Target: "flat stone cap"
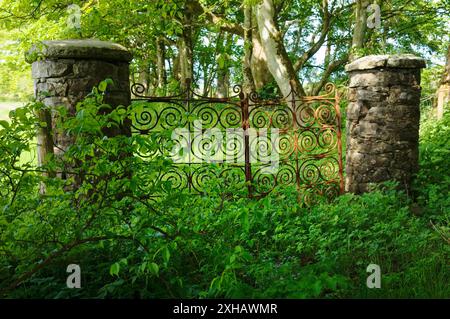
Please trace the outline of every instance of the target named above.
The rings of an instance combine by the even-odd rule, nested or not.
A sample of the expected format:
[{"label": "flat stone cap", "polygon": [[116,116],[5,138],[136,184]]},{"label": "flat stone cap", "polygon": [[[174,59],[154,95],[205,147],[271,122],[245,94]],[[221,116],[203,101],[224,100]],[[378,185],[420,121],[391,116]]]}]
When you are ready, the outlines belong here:
[{"label": "flat stone cap", "polygon": [[41,41],[40,43],[33,45],[31,49],[25,54],[26,61],[30,63],[42,58],[57,59],[96,59],[110,61],[116,61],[129,62],[132,58],[132,54],[124,47],[118,44],[109,41],[89,40],[67,40],[45,41]]},{"label": "flat stone cap", "polygon": [[386,68],[426,68],[426,63],[424,59],[411,54],[403,54],[401,55],[371,55],[360,58],[345,66],[345,70],[349,72],[361,70],[377,69]]}]

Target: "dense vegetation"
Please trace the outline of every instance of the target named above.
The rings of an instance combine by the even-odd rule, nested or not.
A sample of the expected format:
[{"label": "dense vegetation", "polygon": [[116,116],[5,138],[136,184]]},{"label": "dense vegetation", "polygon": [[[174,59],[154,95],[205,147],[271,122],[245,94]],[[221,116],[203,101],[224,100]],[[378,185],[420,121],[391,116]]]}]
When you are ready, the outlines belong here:
[{"label": "dense vegetation", "polygon": [[[448,298],[450,294],[450,225],[450,112],[438,121],[435,116],[436,92],[450,71],[449,19],[450,0],[400,0],[378,1],[381,11],[381,26],[367,29],[369,0],[130,0],[0,0],[0,298],[118,298],[193,297],[310,298],[401,297]],[[427,69],[422,71],[422,117],[420,137],[420,169],[410,193],[400,192],[393,181],[373,186],[373,191],[359,196],[349,194],[308,207],[298,202],[296,189],[280,186],[260,200],[246,198],[243,183],[225,187],[222,179],[212,178],[204,185],[204,195],[194,195],[175,189],[169,181],[161,182],[157,177],[169,169],[171,162],[162,155],[150,161],[130,154],[149,153],[159,147],[160,134],[170,136],[170,131],[146,136],[105,136],[105,128],[119,125],[134,112],[136,106],[124,106],[105,114],[111,108],[102,101],[107,82],[103,82],[84,100],[78,104],[76,114],[71,117],[63,107],[53,109],[58,127],[77,139],[61,157],[48,158],[44,166],[35,165],[36,131],[44,125],[35,116],[45,105],[36,100],[14,110],[12,102],[30,101],[33,93],[30,65],[25,62],[23,53],[40,40],[92,38],[120,43],[133,53],[131,83],[141,82],[149,95],[167,95],[180,92],[190,79],[197,94],[218,97],[228,96],[233,84],[243,84],[244,92],[257,91],[263,99],[286,94],[286,83],[293,83],[299,95],[318,95],[327,81],[333,82],[344,93],[348,79],[344,70],[344,65],[362,55],[410,53],[427,59]],[[382,289],[367,289],[367,266],[372,263],[381,265]],[[81,265],[82,289],[69,289],[66,285],[68,264]],[[347,102],[343,93],[341,104],[344,117]],[[169,151],[172,146],[168,141],[163,147]]]},{"label": "dense vegetation", "polygon": [[[77,136],[76,143],[60,158],[54,158],[41,168],[47,174],[43,175],[31,163],[24,160],[21,154],[28,151],[37,124],[32,111],[44,107],[37,102],[11,112],[10,122],[1,122],[0,143],[4,155],[0,163],[1,180],[0,251],[0,285],[3,296],[60,298],[69,297],[335,297],[449,297],[448,283],[450,180],[448,175],[450,140],[450,113],[441,121],[423,120],[421,137],[421,169],[416,180],[413,195],[397,191],[393,183],[387,183],[362,196],[347,194],[330,203],[323,202],[308,209],[297,204],[295,189],[278,188],[262,200],[250,200],[240,194],[244,184],[225,189],[220,179],[211,179],[204,196],[195,196],[171,188],[170,182],[154,182],[157,173],[168,168],[170,163],[162,157],[149,163],[138,157],[123,154],[157,147],[155,135],[148,139],[141,136],[105,138],[101,128],[120,123],[133,109],[120,108],[107,115],[100,115],[98,111],[104,107],[101,92],[80,103],[75,118],[61,113],[66,131]],[[381,265],[383,290],[371,290],[366,287],[366,268],[371,262]],[[82,272],[82,289],[67,289],[65,281],[67,264],[80,264]],[[63,170],[70,176],[67,180],[53,177]],[[75,177],[80,185],[75,189],[70,186]],[[39,195],[38,189],[45,185],[46,195]]]}]

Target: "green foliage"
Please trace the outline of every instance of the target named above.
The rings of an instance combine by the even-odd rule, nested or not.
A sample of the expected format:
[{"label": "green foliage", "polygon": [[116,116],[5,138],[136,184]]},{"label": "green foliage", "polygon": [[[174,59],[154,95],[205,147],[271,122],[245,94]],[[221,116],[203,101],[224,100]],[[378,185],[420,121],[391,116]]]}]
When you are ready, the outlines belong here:
[{"label": "green foliage", "polygon": [[422,97],[435,96],[436,92],[439,87],[441,78],[444,70],[444,65],[436,65],[430,64],[432,65],[427,65],[427,68],[423,69],[421,73],[421,93]]},{"label": "green foliage", "polygon": [[[244,8],[257,6],[261,0],[200,0],[196,1],[138,0],[60,1],[2,0],[0,14],[0,34],[0,98],[25,100],[32,92],[30,79],[25,76],[30,72],[23,56],[33,43],[43,40],[68,39],[95,39],[113,41],[124,45],[133,53],[132,70],[135,80],[147,83],[151,94],[170,94],[176,92],[177,85],[182,84],[180,59],[189,60],[193,66],[193,83],[195,87],[203,87],[203,93],[214,94],[217,88],[217,78],[224,75],[231,84],[242,84],[244,47],[249,47],[251,41],[246,41],[243,36]],[[301,64],[296,73],[306,88],[318,83],[320,79],[336,81],[336,77],[346,77],[343,68],[350,51],[355,21],[355,1],[328,0],[330,26],[322,30],[327,23],[322,1],[302,0],[274,1],[276,18],[287,54],[293,65]],[[381,29],[367,29],[363,48],[352,53],[368,54],[413,53],[431,60],[441,60],[448,44],[448,27],[449,11],[448,1],[404,0],[379,1],[381,8]],[[162,65],[166,66],[163,71],[167,76],[163,90],[158,82],[158,68]],[[163,42],[165,64],[158,65],[158,51],[156,43]],[[186,39],[193,52],[192,56],[182,56],[182,43]],[[254,61],[251,66],[255,71],[259,68],[266,69],[263,62]],[[75,13],[79,14],[79,28],[70,23]],[[255,22],[252,28],[253,35],[259,32]],[[344,61],[329,69],[330,63]],[[324,49],[327,45],[331,50],[324,54]],[[310,54],[306,62],[299,63]],[[227,72],[220,72],[224,65]]]},{"label": "green foliage", "polygon": [[[391,183],[362,196],[344,195],[330,203],[320,203],[308,209],[298,204],[296,189],[279,187],[259,201],[243,197],[244,183],[224,187],[224,180],[212,178],[204,187],[204,195],[193,195],[176,189],[170,181],[161,182],[157,177],[171,169],[171,163],[162,155],[173,146],[167,137],[171,132],[141,136],[111,135],[122,129],[143,104],[113,109],[103,102],[103,95],[110,82],[105,80],[78,106],[73,116],[63,107],[53,110],[59,128],[76,140],[62,156],[49,156],[45,165],[37,167],[35,159],[29,156],[35,148],[36,130],[43,125],[34,116],[46,106],[33,102],[10,112],[9,119],[0,118],[0,297],[56,298],[195,297],[314,298],[355,297],[450,297],[448,264],[449,246],[450,178],[449,174],[450,118],[448,112],[439,123],[428,117],[421,125],[420,148],[420,169],[411,195],[398,192]],[[242,63],[244,43],[242,31],[228,31],[243,28],[243,7],[258,5],[259,0],[200,0],[189,22],[187,2],[162,0],[56,1],[2,0],[0,14],[0,35],[0,100],[25,100],[32,92],[29,66],[22,55],[35,41],[70,38],[94,38],[122,43],[133,52],[132,73],[133,79],[148,81],[149,87],[157,87],[157,41],[163,41],[167,82],[161,93],[177,92],[181,84],[181,59],[192,59],[194,87],[203,86],[203,94],[214,94],[218,76],[230,83],[242,82]],[[368,30],[361,54],[409,52],[425,56],[439,55],[447,45],[448,9],[444,1],[395,1],[382,2],[382,24],[380,29]],[[288,56],[294,64],[314,47],[320,36],[325,17],[321,1],[296,1],[275,1],[276,17]],[[328,63],[348,57],[354,22],[354,8],[351,1],[330,1],[328,9],[334,8],[323,48],[328,44],[330,56],[322,58],[318,52],[301,65],[297,74],[307,90],[327,72]],[[382,271],[382,290],[366,289],[366,266],[371,263],[380,264]],[[82,274],[82,289],[69,289],[65,287],[66,267],[72,263],[80,264]],[[434,94],[440,75],[440,66],[423,71],[423,94]],[[79,4],[81,12],[80,29],[68,24],[68,4]],[[278,96],[276,83],[268,81],[258,92],[265,99]],[[343,83],[343,64],[327,75],[336,83]],[[192,57],[180,55],[185,40],[193,52]],[[147,160],[135,154],[150,154],[162,149],[164,153]],[[218,19],[207,19],[211,13]]]},{"label": "green foliage", "polygon": [[[298,203],[296,188],[278,188],[260,201],[243,197],[245,184],[238,184],[225,187],[221,179],[212,179],[204,187],[205,195],[194,195],[172,188],[171,182],[158,182],[157,175],[170,169],[170,162],[158,155],[148,162],[133,154],[160,148],[160,136],[105,136],[105,128],[121,127],[137,106],[117,108],[105,114],[111,108],[101,101],[108,82],[104,82],[79,104],[75,116],[69,116],[62,107],[59,112],[60,126],[76,139],[63,156],[51,157],[45,166],[38,167],[32,162],[20,162],[21,153],[28,151],[38,123],[33,115],[43,107],[40,103],[32,103],[11,113],[9,122],[0,122],[0,146],[4,155],[0,160],[0,290],[3,297],[52,298],[84,297],[119,298],[191,297],[312,298],[369,297],[449,297],[450,291],[446,284],[449,280],[448,261],[449,182],[447,168],[449,116],[439,123],[424,123],[421,138],[421,171],[417,180],[416,195],[423,211],[417,214],[417,205],[406,194],[396,191],[393,183],[361,196],[347,194],[330,203],[320,203],[308,209]],[[382,271],[382,290],[371,290],[366,287],[366,266],[371,263],[380,264]],[[67,264],[80,264],[82,274],[82,289],[68,289],[65,285]],[[38,192],[45,186],[45,195]],[[162,148],[171,149],[170,142]]]},{"label": "green foliage", "polygon": [[0,102],[7,101],[22,101],[27,100],[33,95],[33,83],[30,76],[31,68],[24,60],[23,56],[14,54],[21,48],[17,40],[16,40],[20,33],[16,30],[8,32],[1,30],[0,33]]},{"label": "green foliage", "polygon": [[279,98],[280,94],[279,94],[277,85],[276,85],[275,81],[271,81],[271,82],[267,84],[259,90],[257,91],[258,95],[258,97],[262,99],[266,99],[270,100],[271,99],[275,99]]},{"label": "green foliage", "polygon": [[450,202],[450,178],[449,174],[450,160],[450,112],[447,111],[444,115],[443,119],[439,121],[431,117],[421,123],[420,146],[420,171],[415,182],[415,188],[418,195],[418,203],[424,208],[422,213],[427,214],[436,223],[440,224],[449,237],[449,230],[448,226],[449,222]]}]

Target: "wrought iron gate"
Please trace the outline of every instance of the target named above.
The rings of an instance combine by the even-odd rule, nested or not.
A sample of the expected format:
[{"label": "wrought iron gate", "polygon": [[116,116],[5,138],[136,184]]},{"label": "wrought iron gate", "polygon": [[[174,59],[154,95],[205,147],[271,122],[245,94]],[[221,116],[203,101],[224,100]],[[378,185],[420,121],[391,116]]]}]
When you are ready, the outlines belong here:
[{"label": "wrought iron gate", "polygon": [[[339,105],[339,95],[334,85],[330,83],[325,86],[325,95],[300,97],[293,89],[287,97],[271,100],[260,99],[256,93],[244,94],[240,86],[233,87],[234,95],[226,98],[205,97],[198,94],[189,86],[186,91],[176,96],[162,97],[146,96],[144,86],[140,84],[132,85],[133,103],[137,104],[134,115],[132,126],[134,133],[145,134],[152,132],[172,132],[172,140],[175,144],[172,154],[173,162],[171,169],[159,177],[164,180],[171,180],[173,188],[185,188],[195,193],[202,193],[204,183],[213,175],[222,177],[225,184],[240,183],[246,187],[249,195],[254,197],[263,196],[271,191],[277,184],[296,185],[300,200],[309,205],[319,196],[331,198],[343,192],[343,174],[341,132],[341,117]],[[151,158],[155,154],[139,154]]]}]

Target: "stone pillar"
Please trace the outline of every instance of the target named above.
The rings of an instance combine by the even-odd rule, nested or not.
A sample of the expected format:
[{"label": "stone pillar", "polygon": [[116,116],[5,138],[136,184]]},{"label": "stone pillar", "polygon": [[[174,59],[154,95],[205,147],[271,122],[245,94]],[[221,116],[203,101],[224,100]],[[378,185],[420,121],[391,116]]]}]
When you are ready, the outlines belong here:
[{"label": "stone pillar", "polygon": [[346,175],[345,188],[347,192],[360,193],[369,191],[369,184],[390,180],[395,180],[399,182],[401,188],[408,190],[413,176],[418,171],[418,146],[420,111],[420,71],[426,66],[423,59],[410,55],[374,55],[361,58],[347,65],[346,70],[349,74],[350,79],[347,115],[347,132]]},{"label": "stone pillar", "polygon": [[[60,41],[44,41],[30,50],[26,55],[26,60],[32,64],[32,74],[34,81],[36,98],[48,106],[50,111],[43,111],[39,116],[41,120],[47,122],[49,130],[41,129],[38,134],[38,163],[42,164],[47,153],[52,151],[52,146],[55,154],[61,154],[67,147],[73,143],[73,138],[55,130],[55,112],[51,111],[54,107],[63,106],[67,108],[69,114],[75,114],[76,104],[91,92],[92,88],[107,78],[112,79],[114,83],[106,92],[104,101],[113,106],[123,105],[128,107],[130,100],[129,64],[132,57],[129,51],[120,45],[109,42],[94,40],[64,40]],[[52,141],[47,140],[52,137]]]}]

